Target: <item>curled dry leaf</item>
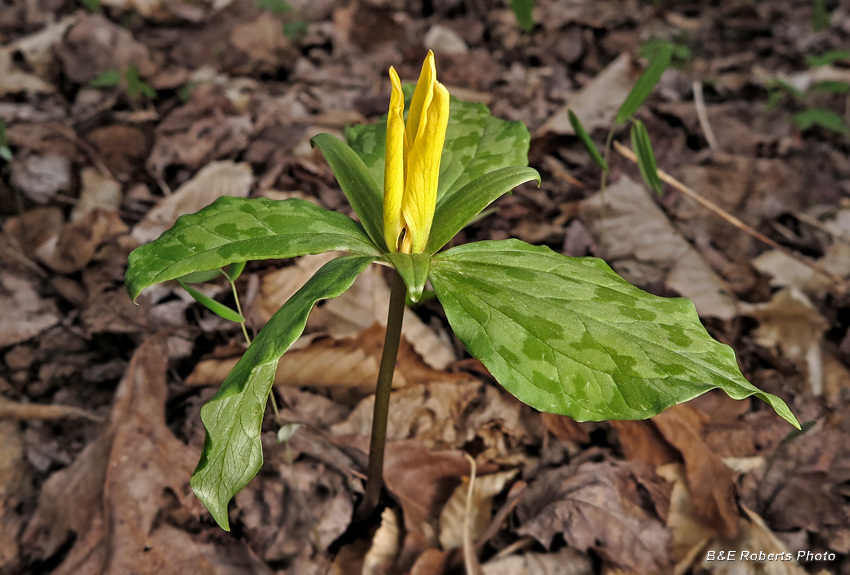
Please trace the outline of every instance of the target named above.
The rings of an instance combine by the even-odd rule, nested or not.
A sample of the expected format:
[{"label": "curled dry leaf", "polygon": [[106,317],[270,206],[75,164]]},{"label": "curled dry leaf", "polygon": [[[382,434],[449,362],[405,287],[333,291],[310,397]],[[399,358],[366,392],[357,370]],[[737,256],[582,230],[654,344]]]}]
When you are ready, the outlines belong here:
[{"label": "curled dry leaf", "polygon": [[388,506],[381,514],[381,523],[373,538],[371,546],[366,554],[362,571],[362,575],[379,575],[388,572],[399,552],[401,540],[397,514]]},{"label": "curled dry leaf", "polygon": [[576,469],[565,467],[544,471],[530,483],[526,494],[517,507],[520,526],[517,532],[521,535],[530,535],[548,548],[556,535],[561,532],[568,543],[580,551],[594,550],[609,563],[635,573],[668,573],[671,567],[667,547],[671,537],[654,507],[646,508],[638,488],[651,482],[660,483],[659,479],[633,466],[612,462],[586,463]]},{"label": "curled dry leaf", "polygon": [[769,302],[760,304],[742,304],[742,313],[759,320],[759,326],[755,333],[757,341],[761,346],[780,349],[784,356],[796,364],[801,371],[807,375],[812,392],[816,395],[822,394],[823,388],[824,365],[821,348],[821,339],[829,324],[802,291],[792,288],[786,288],[776,293]]},{"label": "curled dry leaf", "polygon": [[723,282],[690,244],[673,228],[668,219],[643,186],[624,176],[605,192],[604,222],[598,217],[603,195],[598,194],[581,203],[581,214],[586,226],[595,232],[597,238],[604,238],[601,248],[603,257],[627,279],[639,285],[661,282],[693,301],[700,315],[729,319],[737,315],[735,303],[728,294]]},{"label": "curled dry leaf", "polygon": [[687,481],[696,511],[705,523],[712,526],[725,536],[733,539],[737,534],[739,516],[735,500],[735,473],[709,448],[700,435],[700,429],[708,420],[703,414],[689,405],[683,404],[673,407],[651,419],[666,440],[681,453],[685,463]]},{"label": "curled dry leaf", "polygon": [[157,70],[146,45],[136,40],[131,32],[99,14],[88,14],[80,18],[66,34],[64,40],[55,46],[55,51],[66,75],[72,81],[79,84],[86,84],[103,72],[112,71],[124,72],[132,66],[136,66],[142,78],[151,76]]},{"label": "curled dry leaf", "polygon": [[568,116],[568,112],[572,110],[589,133],[598,128],[609,129],[613,124],[618,110],[629,93],[642,71],[632,60],[629,54],[623,53],[612,62],[576,94],[570,97],[568,105],[556,112],[537,132],[534,136],[541,136],[547,134],[566,135],[575,134]]},{"label": "curled dry leaf", "polygon": [[470,515],[467,520],[467,507],[469,500],[469,478],[465,477],[446,503],[440,515],[440,528],[439,537],[440,543],[445,550],[462,547],[464,543],[464,525],[468,520],[469,534],[473,543],[482,535],[489,525],[492,513],[492,501],[494,497],[503,491],[508,482],[512,480],[517,474],[519,470],[510,470],[476,477],[471,504],[469,504]]},{"label": "curled dry leaf", "polygon": [[51,300],[41,298],[26,278],[0,270],[0,308],[3,312],[0,316],[0,348],[24,341],[36,336],[43,331],[59,322],[60,318],[55,303]]},{"label": "curled dry leaf", "polygon": [[147,243],[159,237],[163,232],[174,224],[179,216],[197,211],[223,196],[248,197],[253,179],[251,167],[245,163],[237,163],[230,161],[212,162],[204,167],[189,181],[182,185],[176,192],[165,198],[147,214],[145,218],[134,227],[132,233],[133,237],[141,243]]},{"label": "curled dry leaf", "polygon": [[63,226],[60,232],[40,246],[36,254],[41,261],[58,273],[69,274],[83,269],[92,261],[100,247],[111,242],[115,242],[118,237],[127,233],[128,229],[116,212],[94,209],[82,217]]},{"label": "curled dry leaf", "polygon": [[584,554],[571,547],[565,547],[555,553],[528,553],[520,555],[511,555],[492,560],[482,566],[482,575],[591,575],[595,572],[590,558]]}]

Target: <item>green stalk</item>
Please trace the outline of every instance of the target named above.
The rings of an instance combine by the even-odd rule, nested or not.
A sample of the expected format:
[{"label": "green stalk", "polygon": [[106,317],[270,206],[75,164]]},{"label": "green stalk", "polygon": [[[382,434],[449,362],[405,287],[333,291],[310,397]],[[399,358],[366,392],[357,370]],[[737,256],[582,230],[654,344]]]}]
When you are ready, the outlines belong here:
[{"label": "green stalk", "polygon": [[364,520],[374,511],[378,504],[383,484],[383,467],[390,397],[393,376],[399,348],[405,305],[406,287],[398,272],[394,270],[393,275],[385,339],[377,382],[369,456],[367,480],[364,497],[357,510],[355,520]]}]

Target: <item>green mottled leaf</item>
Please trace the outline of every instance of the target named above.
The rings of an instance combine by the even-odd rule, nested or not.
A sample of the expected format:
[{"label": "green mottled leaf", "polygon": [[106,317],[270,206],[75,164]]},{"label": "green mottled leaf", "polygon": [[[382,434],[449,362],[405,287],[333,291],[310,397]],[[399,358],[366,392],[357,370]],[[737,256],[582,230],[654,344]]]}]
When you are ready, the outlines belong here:
[{"label": "green mottled leaf", "polygon": [[421,253],[416,254],[394,253],[385,253],[384,258],[391,263],[396,269],[407,287],[407,297],[413,303],[418,302],[422,295],[428,276],[430,265],[431,256]]},{"label": "green mottled leaf", "polygon": [[510,5],[519,24],[523,32],[529,33],[534,29],[535,23],[533,17],[534,0],[511,0]]},{"label": "green mottled leaf", "polygon": [[635,120],[632,125],[631,132],[631,138],[632,146],[637,157],[639,170],[646,184],[659,196],[662,192],[662,183],[658,175],[656,162],[647,130],[641,121]]},{"label": "green mottled leaf", "polygon": [[737,400],[754,395],[769,403],[782,417],[799,428],[799,424],[782,399],[758,390],[741,375],[732,349],[712,339],[701,324],[692,302],[682,298],[667,299],[651,295],[622,280],[604,261],[593,258],[572,258],[516,240],[478,242],[454,248],[433,257],[430,278],[452,327],[471,354],[481,360],[499,382],[520,400],[538,410],[567,415],[577,420],[643,419],[718,387]]},{"label": "green mottled leaf", "polygon": [[263,462],[260,434],[265,406],[273,381],[279,359],[303,331],[309,314],[316,302],[322,299],[337,297],[349,288],[355,279],[374,259],[370,257],[347,256],[335,259],[325,265],[293,296],[275,313],[225,380],[219,390],[201,409],[201,418],[207,431],[203,453],[190,482],[195,493],[223,529],[230,530],[227,509],[228,503],[257,473]]},{"label": "green mottled leaf", "polygon": [[319,148],[332,170],[343,192],[360,219],[361,223],[376,246],[380,247],[382,251],[387,251],[383,231],[383,192],[376,182],[383,182],[383,176],[378,180],[373,179],[362,160],[345,142],[328,134],[319,134],[310,140],[313,145]]},{"label": "green mottled leaf", "polygon": [[535,180],[540,184],[540,176],[536,170],[526,167],[506,167],[489,173],[472,181],[437,205],[431,232],[425,250],[427,254],[435,253],[450,241],[456,234],[473,220],[485,208],[496,199],[522,183]]},{"label": "green mottled leaf", "polygon": [[224,196],[195,214],[181,216],[172,228],[163,233],[161,237],[136,249],[130,254],[125,283],[131,298],[135,300],[143,289],[154,284],[180,277],[192,272],[216,269],[230,264],[244,261],[291,257],[341,250],[363,255],[380,255],[360,225],[344,215],[329,211],[299,199],[276,201],[263,198],[247,199]]},{"label": "green mottled leaf", "polygon": [[[450,106],[450,115],[441,162],[438,192],[438,203],[444,201],[462,187],[480,176],[503,167],[526,166],[530,136],[523,122],[509,122],[491,116],[488,108],[484,104],[464,102],[452,96]],[[386,116],[376,123],[349,127],[345,132],[345,136],[352,148],[361,158],[376,182],[383,184],[386,140]],[[413,84],[404,85],[407,111],[412,96]]]},{"label": "green mottled leaf", "polygon": [[644,72],[639,78],[628,95],[618,111],[615,120],[618,125],[630,119],[653,90],[667,67],[670,63],[672,56],[672,48],[668,46],[659,48],[656,54]]},{"label": "green mottled leaf", "polygon": [[597,148],[586,130],[572,110],[568,110],[568,116],[575,133],[582,143],[593,161],[605,172],[609,171],[609,166]]},{"label": "green mottled leaf", "polygon": [[244,323],[246,319],[238,313],[225,305],[213,299],[183,282],[178,280],[181,286],[185,290],[199,303],[224,319],[238,323]]},{"label": "green mottled leaf", "polygon": [[810,108],[796,114],[792,118],[795,124],[802,132],[819,126],[844,135],[850,135],[850,130],[841,116],[829,110],[817,108]]},{"label": "green mottled leaf", "polygon": [[246,265],[247,261],[242,261],[231,264],[224,272],[224,273],[230,282],[235,282],[240,276],[244,270]]}]

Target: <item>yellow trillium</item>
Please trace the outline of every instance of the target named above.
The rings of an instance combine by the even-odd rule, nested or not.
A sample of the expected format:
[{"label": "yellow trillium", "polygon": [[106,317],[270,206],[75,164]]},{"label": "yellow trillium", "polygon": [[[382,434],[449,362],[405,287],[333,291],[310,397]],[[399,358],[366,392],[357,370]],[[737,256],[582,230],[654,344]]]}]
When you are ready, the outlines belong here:
[{"label": "yellow trillium", "polygon": [[399,77],[393,66],[389,71],[392,87],[387,126],[383,205],[384,235],[388,247],[392,252],[419,253],[425,249],[433,220],[436,203],[439,172],[449,113],[449,94],[445,86],[437,82],[434,55],[429,51],[422,68],[411,103],[406,125],[404,121],[404,98]]}]

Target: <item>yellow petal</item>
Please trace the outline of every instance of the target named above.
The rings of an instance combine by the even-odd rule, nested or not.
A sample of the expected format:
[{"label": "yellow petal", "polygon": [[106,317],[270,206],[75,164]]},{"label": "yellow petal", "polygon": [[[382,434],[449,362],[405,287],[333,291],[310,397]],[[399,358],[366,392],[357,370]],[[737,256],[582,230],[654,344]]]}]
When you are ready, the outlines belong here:
[{"label": "yellow petal", "polygon": [[[403,250],[410,253],[419,253],[423,251],[427,243],[435,211],[440,165],[449,115],[449,92],[441,83],[433,81],[431,92],[432,96],[419,121],[419,133],[410,150],[402,210],[407,230]],[[429,53],[429,58],[433,63],[433,55]]]},{"label": "yellow petal", "polygon": [[427,110],[433,97],[433,87],[436,80],[436,70],[434,53],[429,50],[421,70],[411,102],[406,128],[406,133],[408,140],[409,147],[412,148],[416,139],[422,134],[425,128],[423,114],[424,110]]},{"label": "yellow petal", "polygon": [[406,147],[403,115],[404,109],[404,98],[399,77],[395,69],[391,67],[389,71],[392,84],[392,91],[388,115],[387,126],[384,181],[384,198],[383,205],[384,237],[390,252],[396,252],[398,248],[398,241],[403,229],[403,221],[402,208],[405,183],[405,157]]}]

